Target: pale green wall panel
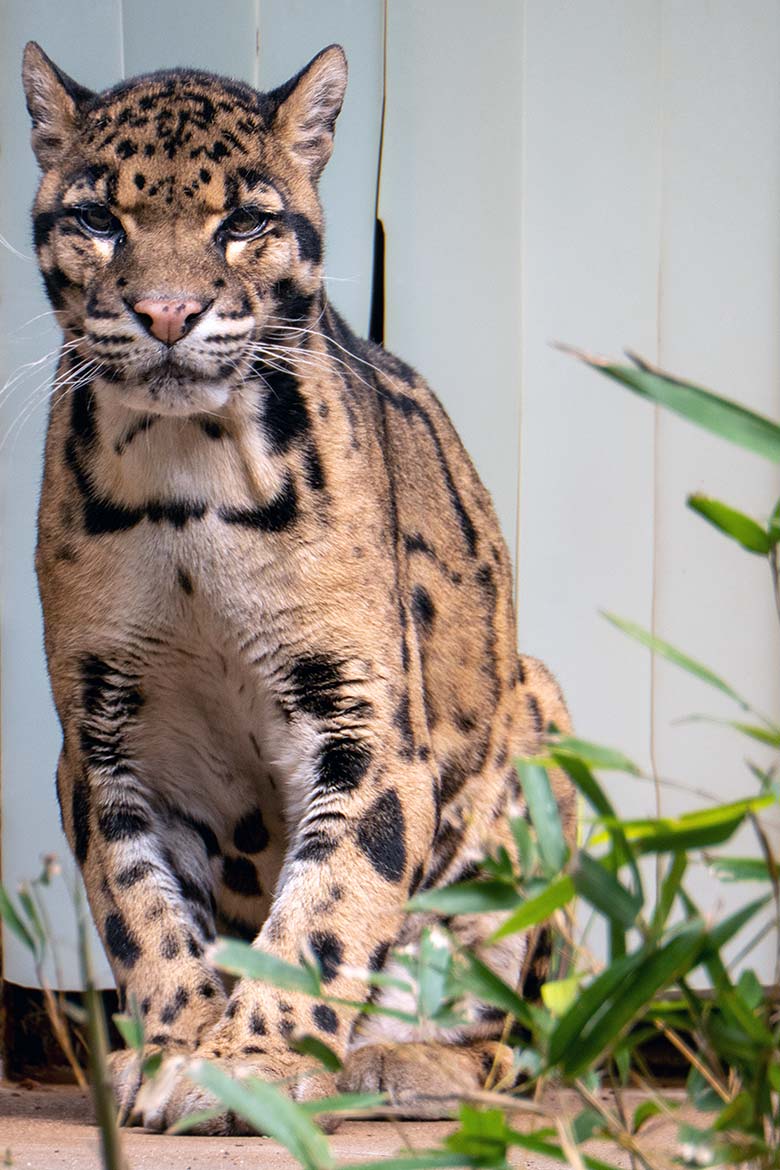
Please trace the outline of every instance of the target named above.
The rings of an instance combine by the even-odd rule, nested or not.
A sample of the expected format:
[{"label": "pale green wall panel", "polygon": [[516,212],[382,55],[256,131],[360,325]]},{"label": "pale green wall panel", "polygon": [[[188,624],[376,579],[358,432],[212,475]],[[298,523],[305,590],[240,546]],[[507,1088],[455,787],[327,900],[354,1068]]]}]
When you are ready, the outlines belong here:
[{"label": "pale green wall panel", "polygon": [[[686,0],[685,5],[664,0],[663,225],[660,261],[659,358],[662,365],[772,418],[780,418],[780,93],[780,7],[775,0]],[[687,493],[697,489],[765,520],[780,492],[779,468],[663,412],[658,418],[656,525],[656,617],[658,633],[709,665],[776,721],[780,713],[780,636],[769,574],[762,557],[748,556],[683,506]],[[735,705],[668,664],[659,661],[656,678],[653,731],[658,769],[726,801],[758,793],[758,784],[745,765],[745,756],[767,768],[777,754],[745,741],[727,728],[678,722],[698,710],[726,718],[740,718]],[[725,916],[744,902],[744,890],[716,884],[704,867],[696,868],[688,885],[695,900]],[[768,984],[775,980],[778,938],[770,935],[751,953],[748,962]],[[665,792],[664,809],[671,816],[692,803],[689,793]],[[736,854],[755,854],[759,846],[750,826],[733,845]],[[770,813],[763,821],[776,850],[780,844],[778,818]]]},{"label": "pale green wall panel", "polygon": [[514,0],[495,0],[485,7],[466,0],[388,0],[387,57],[387,107],[379,208],[387,233],[386,345],[421,371],[444,403],[493,496],[504,533],[515,558],[520,387],[522,112],[523,5]]},{"label": "pale green wall panel", "polygon": [[256,0],[189,0],[185,6],[173,0],[120,0],[124,55],[124,74],[128,76],[163,68],[190,66],[237,78],[253,84],[255,79],[256,51]]}]

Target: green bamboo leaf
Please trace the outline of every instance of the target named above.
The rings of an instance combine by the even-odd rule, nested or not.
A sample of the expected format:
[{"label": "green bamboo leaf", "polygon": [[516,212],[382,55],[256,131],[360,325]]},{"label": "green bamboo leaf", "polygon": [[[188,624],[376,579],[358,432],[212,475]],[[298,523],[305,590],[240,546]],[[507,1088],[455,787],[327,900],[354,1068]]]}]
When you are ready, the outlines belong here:
[{"label": "green bamboo leaf", "polygon": [[703,925],[699,924],[693,928],[682,931],[662,947],[642,955],[642,962],[631,979],[621,984],[619,994],[590,1022],[573,1047],[562,1059],[563,1070],[570,1076],[575,1076],[596,1062],[642,1011],[657,992],[697,966],[705,940]]},{"label": "green bamboo leaf", "polygon": [[514,908],[518,901],[518,895],[513,886],[503,881],[493,880],[475,880],[456,884],[442,889],[434,889],[415,895],[407,904],[407,911],[433,911],[448,915],[488,912]]},{"label": "green bamboo leaf", "polygon": [[143,1048],[144,1040],[144,1030],[142,1021],[139,1017],[122,1013],[114,1013],[112,1019],[127,1047],[139,1050]]},{"label": "green bamboo leaf", "polygon": [[607,770],[614,770],[638,776],[641,775],[641,769],[628,756],[616,749],[571,736],[555,736],[550,743],[551,754],[557,757],[563,754],[576,757],[589,767]]},{"label": "green bamboo leaf", "polygon": [[755,857],[718,857],[714,858],[708,857],[707,862],[714,873],[721,881],[771,881],[771,877],[766,859]]},{"label": "green bamboo leaf", "polygon": [[537,836],[538,847],[543,869],[548,877],[560,873],[567,860],[568,851],[564,837],[557,805],[546,770],[538,765],[521,761],[518,768],[520,779],[530,818]]},{"label": "green bamboo leaf", "polygon": [[566,1051],[576,1043],[586,1025],[611,997],[616,996],[624,983],[631,979],[642,964],[644,957],[642,950],[632,954],[621,956],[615,960],[587,986],[582,988],[574,1004],[558,1023],[551,1035],[549,1045],[549,1062],[551,1066],[558,1064]]},{"label": "green bamboo leaf", "polygon": [[4,886],[0,883],[0,917],[19,941],[35,955],[37,951],[36,942],[21,919],[12,902]]},{"label": "green bamboo leaf", "polygon": [[577,853],[571,874],[576,891],[611,922],[618,924],[622,928],[627,929],[634,925],[642,906],[642,898],[630,892],[605,866],[582,850]]},{"label": "green bamboo leaf", "polygon": [[495,941],[506,936],[539,924],[545,921],[556,911],[568,903],[575,895],[575,888],[572,878],[568,875],[564,875],[551,883],[539,894],[522,902],[518,908],[491,937],[491,941]]},{"label": "green bamboo leaf", "polygon": [[328,1045],[315,1036],[307,1033],[299,1036],[293,1035],[288,1042],[290,1047],[299,1054],[311,1056],[315,1059],[327,1070],[331,1072],[338,1072],[342,1066],[341,1059]]},{"label": "green bamboo leaf", "polygon": [[320,979],[313,970],[293,965],[239,940],[220,938],[211,950],[211,960],[217,967],[230,973],[262,981],[287,990],[299,991],[312,996],[319,996],[321,992]]},{"label": "green bamboo leaf", "polygon": [[644,894],[640,871],[634,854],[626,838],[614,808],[596,779],[586,764],[579,758],[562,756],[557,761],[597,814],[604,818],[609,827],[608,832],[615,850],[616,866],[627,864],[631,870],[636,895],[644,901]]},{"label": "green bamboo leaf", "polygon": [[667,921],[673,905],[681,886],[682,879],[687,868],[687,855],[683,852],[678,852],[673,854],[666,873],[662,881],[651,924],[651,930],[654,935],[660,935]]},{"label": "green bamboo leaf", "polygon": [[502,1010],[515,1018],[531,1031],[533,1027],[533,1020],[528,1006],[515,991],[471,952],[463,951],[457,957],[452,976],[452,987],[459,992],[468,991],[478,999]]},{"label": "green bamboo leaf", "polygon": [[[634,849],[640,854],[699,849],[722,843],[731,837],[747,816],[776,803],[773,795],[765,795],[694,811],[676,818],[650,818],[619,822],[620,826]],[[592,844],[598,844],[604,840],[604,833],[593,838]],[[610,822],[605,821],[605,828],[611,828]]]},{"label": "green bamboo leaf", "polygon": [[46,933],[26,882],[19,886],[18,895],[19,901],[26,915],[38,944],[38,953],[42,954],[46,949],[47,943]]},{"label": "green bamboo leaf", "polygon": [[771,894],[766,894],[741,907],[731,915],[719,922],[709,930],[707,939],[706,954],[718,953],[745,925],[771,901]]},{"label": "green bamboo leaf", "polygon": [[574,1140],[577,1145],[589,1140],[595,1136],[603,1133],[606,1124],[602,1115],[592,1108],[585,1108],[572,1121],[572,1133]]},{"label": "green bamboo leaf", "polygon": [[459,1110],[460,1125],[458,1130],[444,1139],[446,1147],[454,1152],[468,1156],[476,1167],[505,1167],[507,1142],[506,1137],[507,1125],[505,1115],[499,1110],[492,1109],[479,1110],[463,1103]]},{"label": "green bamboo leaf", "polygon": [[424,930],[420,940],[417,958],[417,982],[418,986],[417,1005],[419,1014],[422,1019],[432,1019],[444,1007],[446,999],[452,964],[452,955],[447,937],[440,928]]},{"label": "green bamboo leaf", "polygon": [[674,378],[632,354],[629,355],[639,368],[618,365],[576,350],[569,350],[594,369],[621,383],[645,399],[666,407],[702,428],[775,462],[780,462],[780,426],[771,420],[737,403],[719,396],[703,388]]},{"label": "green bamboo leaf", "polygon": [[[662,1111],[661,1105],[657,1102],[653,1100],[645,1100],[637,1106],[634,1112],[632,1122],[632,1133],[638,1133],[647,1120],[659,1115]],[[673,1108],[677,1107],[677,1102],[667,1102],[667,1108]]]},{"label": "green bamboo leaf", "polygon": [[743,513],[721,502],[697,493],[689,496],[687,502],[689,508],[700,515],[721,532],[738,543],[742,547],[749,552],[764,556],[770,552],[773,542],[765,529],[755,520]]},{"label": "green bamboo leaf", "polygon": [[574,975],[563,979],[548,981],[542,984],[541,991],[542,999],[545,1006],[556,1019],[560,1018],[569,1010],[576,999],[580,984],[580,976]]},{"label": "green bamboo leaf", "polygon": [[276,1139],[308,1170],[330,1170],[333,1162],[327,1140],[308,1115],[273,1084],[252,1078],[239,1081],[232,1078],[219,1067],[198,1060],[188,1067],[188,1075],[194,1082],[213,1093],[226,1108],[238,1114],[258,1131]]},{"label": "green bamboo leaf", "polygon": [[679,721],[684,723],[697,722],[702,722],[729,727],[750,738],[774,748],[780,748],[780,729],[773,726],[763,727],[738,721],[721,718],[700,714],[685,717]]},{"label": "green bamboo leaf", "polygon": [[669,643],[658,638],[638,625],[609,613],[602,612],[602,616],[617,628],[662,657],[725,694],[746,710],[750,709],[749,703],[744,699],[727,683],[707,667],[677,649]]},{"label": "green bamboo leaf", "polygon": [[524,818],[518,816],[510,818],[510,826],[517,852],[517,856],[523,878],[527,879],[535,872],[538,859],[538,853],[528,825]]}]

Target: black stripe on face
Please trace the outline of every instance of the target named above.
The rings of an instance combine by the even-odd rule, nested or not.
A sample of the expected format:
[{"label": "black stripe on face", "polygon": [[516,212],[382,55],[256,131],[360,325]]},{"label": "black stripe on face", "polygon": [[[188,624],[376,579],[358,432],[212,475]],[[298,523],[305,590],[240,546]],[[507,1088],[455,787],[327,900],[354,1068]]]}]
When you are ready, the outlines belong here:
[{"label": "black stripe on face", "polygon": [[301,261],[308,261],[318,264],[322,258],[322,238],[320,233],[308,217],[301,213],[289,212],[283,215],[283,222],[295,233]]},{"label": "black stripe on face", "polygon": [[33,236],[36,249],[48,243],[52,229],[57,221],[58,217],[55,212],[43,211],[34,216],[33,223]]},{"label": "black stripe on face", "polygon": [[74,286],[73,284],[59,268],[56,267],[51,270],[42,274],[47,294],[52,305],[56,309],[62,308],[64,304],[64,291]]},{"label": "black stripe on face", "polygon": [[310,429],[310,421],[305,401],[300,391],[298,379],[289,371],[269,369],[260,362],[256,362],[253,371],[262,378],[266,388],[262,411],[262,428],[273,453],[284,453],[296,441],[307,435]]}]

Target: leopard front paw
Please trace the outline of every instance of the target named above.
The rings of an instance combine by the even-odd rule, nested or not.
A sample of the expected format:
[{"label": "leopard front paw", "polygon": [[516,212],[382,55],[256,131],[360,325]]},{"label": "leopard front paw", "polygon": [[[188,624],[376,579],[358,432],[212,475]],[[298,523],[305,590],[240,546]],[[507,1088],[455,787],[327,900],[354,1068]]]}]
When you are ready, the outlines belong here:
[{"label": "leopard front paw", "polygon": [[206,1044],[189,1060],[178,1058],[165,1062],[154,1085],[139,1100],[145,1128],[157,1132],[165,1131],[178,1122],[196,1114],[211,1113],[186,1129],[189,1133],[201,1135],[244,1135],[263,1132],[262,1128],[254,1125],[218,1100],[212,1091],[196,1082],[197,1073],[201,1061],[219,1068],[222,1072],[239,1081],[252,1078],[275,1083],[296,1101],[312,1100],[331,1095],[335,1089],[335,1078],[311,1060],[291,1052],[246,1053],[240,1050],[232,1052]]},{"label": "leopard front paw", "polygon": [[146,1070],[153,1064],[158,1063],[160,1057],[175,1054],[184,1054],[188,1051],[183,1044],[177,1044],[169,1048],[164,1048],[157,1044],[145,1044],[142,1049],[125,1049],[112,1052],[108,1058],[108,1067],[117,1107],[119,1125],[141,1124],[140,1115],[136,1108],[136,1104]]}]

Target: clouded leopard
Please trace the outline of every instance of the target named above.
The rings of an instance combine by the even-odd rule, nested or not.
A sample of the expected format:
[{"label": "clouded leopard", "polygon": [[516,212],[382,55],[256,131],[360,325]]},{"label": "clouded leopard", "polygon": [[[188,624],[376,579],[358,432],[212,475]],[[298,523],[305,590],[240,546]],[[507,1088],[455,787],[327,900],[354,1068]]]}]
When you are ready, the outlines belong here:
[{"label": "clouded leopard", "polygon": [[[414,945],[428,919],[402,911],[411,894],[471,874],[481,856],[509,840],[508,811],[518,799],[513,759],[538,749],[546,724],[568,725],[557,683],[539,662],[517,654],[510,564],[490,500],[440,403],[416,373],[380,347],[357,338],[328,301],[322,284],[323,220],[316,183],[330,155],[348,73],[342,49],[329,46],[289,82],[269,94],[197,70],[165,70],[94,93],[75,83],[31,43],[25,52],[24,83],[42,177],[34,208],[34,238],[46,289],[65,336],[48,425],[37,556],[50,678],[64,736],[56,784],[64,823],[121,993],[140,1004],[149,1048],[204,1057],[286,1083],[299,1099],[333,1091],[328,1076],[291,1046],[296,1033],[313,1032],[344,1058],[341,1088],[385,1091],[410,1112],[435,1114],[442,1106],[420,1100],[480,1086],[488,1066],[508,1060],[495,1010],[475,1001],[464,1004],[465,1024],[448,1030],[411,1024],[243,980],[228,995],[208,959],[216,932],[244,938],[291,964],[314,955],[330,999],[365,1002],[365,970],[393,969],[393,947]],[[214,1101],[182,1075],[141,1119],[157,1129]],[[508,983],[521,983],[533,960],[526,938],[514,936],[480,953]],[[138,1061],[119,1052],[113,1071],[124,1112],[131,1115],[138,1086]],[[476,947],[495,929],[494,917],[449,919],[452,936]],[[572,794],[560,779],[557,794],[569,833],[573,823]],[[205,1132],[225,1132],[237,1123],[227,1113],[200,1126]]]}]

